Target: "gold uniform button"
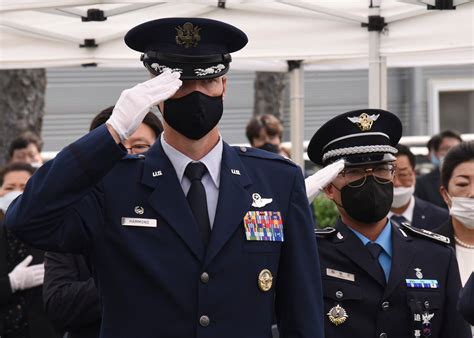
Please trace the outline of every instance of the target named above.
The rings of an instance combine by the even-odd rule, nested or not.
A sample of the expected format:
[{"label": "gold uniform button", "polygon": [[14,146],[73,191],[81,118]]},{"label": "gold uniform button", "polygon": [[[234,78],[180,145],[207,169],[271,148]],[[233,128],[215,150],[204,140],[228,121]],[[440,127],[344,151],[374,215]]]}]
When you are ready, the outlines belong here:
[{"label": "gold uniform button", "polygon": [[201,282],[204,283],[204,284],[209,282],[209,274],[207,272],[203,272],[200,277]]},{"label": "gold uniform button", "polygon": [[268,269],[264,269],[259,273],[258,280],[258,285],[260,289],[261,290],[265,292],[269,291],[271,289],[272,285],[273,277],[271,273]]},{"label": "gold uniform button", "polygon": [[204,315],[200,317],[199,322],[202,327],[205,327],[209,326],[210,322],[210,318],[208,316]]}]

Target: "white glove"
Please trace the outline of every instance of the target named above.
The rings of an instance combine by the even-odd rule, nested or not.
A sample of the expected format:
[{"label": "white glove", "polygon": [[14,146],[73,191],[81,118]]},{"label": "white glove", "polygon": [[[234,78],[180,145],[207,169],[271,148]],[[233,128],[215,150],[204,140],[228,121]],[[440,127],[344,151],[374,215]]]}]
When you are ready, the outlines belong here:
[{"label": "white glove", "polygon": [[30,254],[12,270],[8,275],[10,280],[11,287],[13,292],[20,290],[23,290],[35,287],[43,284],[45,271],[43,263],[30,266],[28,266],[31,262],[33,258]]},{"label": "white glove", "polygon": [[310,176],[305,179],[305,183],[307,196],[310,205],[316,197],[328,184],[332,182],[343,169],[344,167],[344,161],[345,160],[341,159],[319,170],[314,174]]},{"label": "white glove", "polygon": [[116,131],[122,142],[135,132],[152,106],[156,105],[172,96],[178,90],[182,83],[179,79],[180,73],[176,72],[166,71],[158,76],[123,91],[120,96],[114,108],[111,116],[106,122]]}]

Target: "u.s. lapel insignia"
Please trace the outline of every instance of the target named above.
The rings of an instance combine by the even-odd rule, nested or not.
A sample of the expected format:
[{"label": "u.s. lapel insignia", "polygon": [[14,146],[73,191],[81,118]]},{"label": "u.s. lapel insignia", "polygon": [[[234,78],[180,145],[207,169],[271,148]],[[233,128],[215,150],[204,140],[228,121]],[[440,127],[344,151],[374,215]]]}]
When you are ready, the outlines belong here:
[{"label": "u.s. lapel insignia", "polygon": [[175,27],[177,34],[175,39],[177,44],[186,48],[192,47],[196,47],[199,43],[201,39],[200,33],[201,27],[195,26],[190,22],[186,22],[181,26]]},{"label": "u.s. lapel insignia", "polygon": [[261,291],[262,291],[266,292],[270,290],[272,286],[273,277],[271,272],[267,269],[262,269],[258,276],[258,285]]},{"label": "u.s. lapel insignia", "polygon": [[155,177],[162,176],[163,174],[161,170],[157,170],[159,171],[153,171],[153,174],[152,172],[153,177]]},{"label": "u.s. lapel insignia", "polygon": [[344,323],[347,320],[348,316],[346,310],[338,304],[337,305],[331,308],[327,314],[329,319],[333,324],[337,326]]},{"label": "u.s. lapel insignia", "polygon": [[252,196],[253,201],[252,206],[257,208],[261,208],[268,204],[272,202],[274,200],[271,198],[263,198],[257,193],[253,193]]},{"label": "u.s. lapel insignia", "polygon": [[231,173],[234,175],[236,175],[240,176],[241,174],[239,170],[235,169],[231,169]]},{"label": "u.s. lapel insignia", "polygon": [[423,275],[421,269],[422,268],[414,268],[414,269],[416,273],[416,277],[419,279],[423,279]]},{"label": "u.s. lapel insignia", "polygon": [[367,113],[363,113],[359,116],[351,117],[347,117],[351,122],[357,124],[361,131],[367,131],[371,129],[373,124],[378,118],[380,114],[375,115],[377,114],[368,115]]},{"label": "u.s. lapel insignia", "polygon": [[139,215],[145,214],[144,213],[144,208],[140,206],[136,206],[134,209],[134,212]]}]

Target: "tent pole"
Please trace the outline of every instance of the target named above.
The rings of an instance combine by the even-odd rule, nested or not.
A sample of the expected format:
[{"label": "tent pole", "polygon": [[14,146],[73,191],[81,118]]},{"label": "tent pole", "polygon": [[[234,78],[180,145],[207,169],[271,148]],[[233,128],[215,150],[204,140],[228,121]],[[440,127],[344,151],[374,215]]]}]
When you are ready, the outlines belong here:
[{"label": "tent pole", "polygon": [[304,173],[304,157],[303,159],[304,149],[303,145],[304,137],[304,74],[302,61],[288,61],[290,77],[290,129],[291,151],[291,159],[298,165],[299,165]]},{"label": "tent pole", "polygon": [[361,24],[368,27],[369,35],[369,98],[368,102],[370,108],[376,108],[387,109],[387,83],[386,85],[387,77],[387,71],[385,58],[382,58],[380,52],[380,42],[381,34],[386,24],[383,17],[380,16],[380,9],[379,5],[371,5],[369,8],[369,24],[367,25]]}]

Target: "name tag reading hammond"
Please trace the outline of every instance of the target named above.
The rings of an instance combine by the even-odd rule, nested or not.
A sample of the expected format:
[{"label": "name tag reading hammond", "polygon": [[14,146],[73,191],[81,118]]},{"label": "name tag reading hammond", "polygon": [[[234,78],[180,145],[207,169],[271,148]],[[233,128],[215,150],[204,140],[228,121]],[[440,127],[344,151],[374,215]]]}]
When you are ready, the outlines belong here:
[{"label": "name tag reading hammond", "polygon": [[155,219],[135,218],[123,217],[121,219],[121,224],[124,226],[129,226],[148,227],[157,227],[157,220]]}]

